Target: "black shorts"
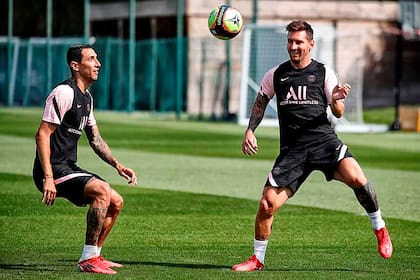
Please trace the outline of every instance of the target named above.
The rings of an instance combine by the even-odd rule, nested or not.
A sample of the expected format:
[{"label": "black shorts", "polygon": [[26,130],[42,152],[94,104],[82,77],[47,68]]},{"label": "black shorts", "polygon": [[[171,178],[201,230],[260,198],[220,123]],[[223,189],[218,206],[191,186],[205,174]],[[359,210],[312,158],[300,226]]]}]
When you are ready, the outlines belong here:
[{"label": "black shorts", "polygon": [[[57,165],[53,165],[53,175],[56,188],[57,192],[56,197],[63,197],[67,199],[74,204],[78,206],[85,206],[90,202],[83,200],[83,195],[84,189],[87,183],[94,178],[97,178],[104,181],[101,177],[95,174],[85,170],[79,167],[75,164],[61,164]],[[44,174],[41,166],[39,162],[35,160],[33,171],[33,179],[36,186],[40,192],[43,192],[43,186]]]},{"label": "black shorts", "polygon": [[280,154],[277,158],[272,169],[269,174],[266,184],[266,186],[281,187],[289,187],[293,194],[296,193],[299,188],[311,173],[313,170],[318,170],[324,173],[327,181],[333,180],[333,175],[340,161],[345,158],[352,156],[347,147],[338,139],[334,139],[320,144],[318,143],[292,147],[282,148]]}]

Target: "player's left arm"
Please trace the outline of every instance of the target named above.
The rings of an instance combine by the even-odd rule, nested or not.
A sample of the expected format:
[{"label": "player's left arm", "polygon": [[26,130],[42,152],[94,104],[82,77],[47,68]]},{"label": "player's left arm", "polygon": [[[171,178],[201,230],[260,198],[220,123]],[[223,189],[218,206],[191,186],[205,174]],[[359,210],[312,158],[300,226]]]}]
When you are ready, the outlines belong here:
[{"label": "player's left arm", "polygon": [[329,66],[325,66],[325,84],[324,90],[329,104],[332,112],[335,117],[339,118],[343,116],[345,109],[344,99],[346,98],[349,93],[351,86],[347,83],[340,84],[338,76]]},{"label": "player's left arm", "polygon": [[339,118],[344,115],[345,108],[344,99],[346,98],[350,91],[351,87],[349,84],[345,83],[343,84],[339,84],[334,87],[331,98],[331,102],[330,106],[333,113],[335,117]]},{"label": "player's left arm", "polygon": [[90,145],[96,154],[103,160],[112,166],[118,171],[119,175],[125,178],[133,186],[137,184],[137,178],[135,172],[131,169],[124,166],[120,163],[118,161],[113,155],[111,149],[101,136],[98,127],[95,123],[95,125],[85,127],[85,131]]}]

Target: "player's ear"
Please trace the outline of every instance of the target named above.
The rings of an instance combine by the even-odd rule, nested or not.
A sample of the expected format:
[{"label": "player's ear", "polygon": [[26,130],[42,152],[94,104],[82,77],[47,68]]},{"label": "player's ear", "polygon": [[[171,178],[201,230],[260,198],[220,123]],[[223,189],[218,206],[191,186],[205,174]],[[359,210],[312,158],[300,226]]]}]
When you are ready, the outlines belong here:
[{"label": "player's ear", "polygon": [[78,72],[79,70],[79,63],[75,61],[71,61],[70,63],[70,67],[72,71]]},{"label": "player's ear", "polygon": [[313,38],[310,42],[310,48],[313,49],[315,45],[315,41]]}]

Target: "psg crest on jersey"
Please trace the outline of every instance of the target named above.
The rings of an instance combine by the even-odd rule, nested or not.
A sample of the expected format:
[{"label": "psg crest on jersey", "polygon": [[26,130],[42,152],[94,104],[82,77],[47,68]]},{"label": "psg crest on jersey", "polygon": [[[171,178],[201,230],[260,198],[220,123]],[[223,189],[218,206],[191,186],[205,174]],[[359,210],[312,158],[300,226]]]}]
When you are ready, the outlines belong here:
[{"label": "psg crest on jersey", "polygon": [[307,79],[309,83],[310,82],[312,82],[310,83],[315,82],[316,78],[315,75],[308,75]]}]

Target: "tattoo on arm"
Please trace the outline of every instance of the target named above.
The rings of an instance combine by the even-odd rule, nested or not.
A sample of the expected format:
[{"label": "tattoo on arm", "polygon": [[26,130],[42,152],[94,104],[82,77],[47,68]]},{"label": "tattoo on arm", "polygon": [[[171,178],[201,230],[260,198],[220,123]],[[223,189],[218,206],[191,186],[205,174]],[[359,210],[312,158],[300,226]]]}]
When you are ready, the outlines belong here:
[{"label": "tattoo on arm", "polygon": [[266,95],[263,95],[259,94],[256,99],[252,109],[251,115],[249,121],[248,129],[251,129],[252,131],[256,131],[255,130],[261,122],[264,116],[265,110],[270,100]]},{"label": "tattoo on arm", "polygon": [[100,135],[98,127],[95,125],[96,126],[88,127],[85,129],[87,137],[89,141],[89,143],[92,148],[99,157],[106,162],[115,167],[115,166],[117,162],[111,151],[111,150],[107,144]]}]

